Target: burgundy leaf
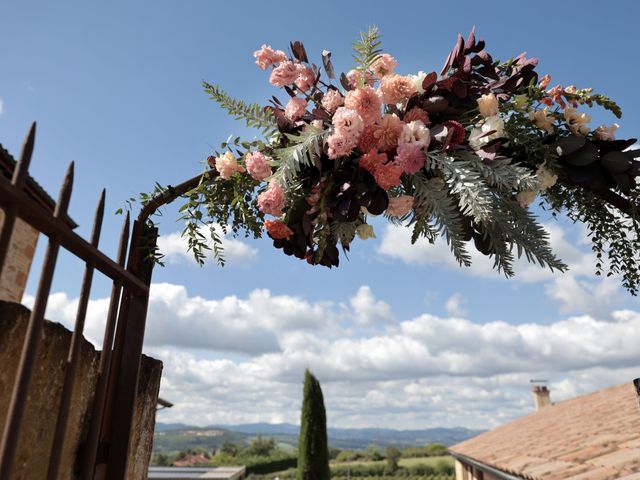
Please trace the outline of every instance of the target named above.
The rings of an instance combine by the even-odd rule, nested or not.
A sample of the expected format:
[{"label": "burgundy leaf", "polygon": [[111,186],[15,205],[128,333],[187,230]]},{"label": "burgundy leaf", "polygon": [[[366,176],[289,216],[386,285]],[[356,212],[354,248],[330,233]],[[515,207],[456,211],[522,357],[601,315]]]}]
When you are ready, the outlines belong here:
[{"label": "burgundy leaf", "polygon": [[422,88],[427,92],[436,84],[437,80],[437,76],[436,72],[429,72],[424,79],[422,84]]},{"label": "burgundy leaf", "polygon": [[308,59],[307,56],[306,51],[303,45],[300,41],[297,41],[290,43],[291,49],[295,58],[301,62],[303,62],[308,63]]},{"label": "burgundy leaf", "polygon": [[335,74],[333,66],[330,57],[331,59],[331,52],[327,50],[323,50],[322,55],[322,57],[324,68],[327,74],[330,79],[335,80]]},{"label": "burgundy leaf", "polygon": [[473,26],[465,44],[465,51],[469,52],[473,51],[472,50],[475,46],[475,26]]}]

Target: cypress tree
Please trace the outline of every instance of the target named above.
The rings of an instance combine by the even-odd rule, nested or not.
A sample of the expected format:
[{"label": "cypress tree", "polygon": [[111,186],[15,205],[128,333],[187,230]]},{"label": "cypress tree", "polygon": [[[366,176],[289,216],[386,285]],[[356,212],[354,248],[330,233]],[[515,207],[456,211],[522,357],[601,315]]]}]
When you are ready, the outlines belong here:
[{"label": "cypress tree", "polygon": [[329,480],[330,476],[328,444],[326,425],[326,415],[321,387],[318,381],[308,369],[305,373],[303,400],[301,415],[301,427],[299,439],[297,475],[295,480]]}]

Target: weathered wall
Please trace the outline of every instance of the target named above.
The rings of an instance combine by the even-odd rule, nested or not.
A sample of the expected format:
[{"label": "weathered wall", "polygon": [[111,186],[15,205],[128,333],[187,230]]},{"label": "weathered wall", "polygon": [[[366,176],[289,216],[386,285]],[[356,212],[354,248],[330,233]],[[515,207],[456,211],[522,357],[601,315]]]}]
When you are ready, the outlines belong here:
[{"label": "weathered wall", "polygon": [[[0,300],[16,302],[21,302],[38,239],[39,232],[22,220],[18,218],[15,224],[14,230],[12,235],[10,248],[8,252],[2,274],[0,278]],[[4,221],[4,211],[0,208],[0,226]]]},{"label": "weathered wall", "polygon": [[[17,480],[45,479],[64,377],[64,368],[72,333],[59,324],[46,321],[34,369],[12,476]],[[82,344],[78,373],[71,402],[70,417],[60,471],[63,480],[76,478],[76,455],[78,447],[85,439],[89,427],[92,401],[94,396],[99,354],[86,339]],[[147,357],[143,357],[133,429],[134,433],[130,447],[131,457],[127,479],[146,479],[146,472],[151,454],[156,404],[162,368],[160,361]],[[8,408],[30,311],[21,305],[0,301],[0,432],[4,427],[6,420],[4,413]]]}]

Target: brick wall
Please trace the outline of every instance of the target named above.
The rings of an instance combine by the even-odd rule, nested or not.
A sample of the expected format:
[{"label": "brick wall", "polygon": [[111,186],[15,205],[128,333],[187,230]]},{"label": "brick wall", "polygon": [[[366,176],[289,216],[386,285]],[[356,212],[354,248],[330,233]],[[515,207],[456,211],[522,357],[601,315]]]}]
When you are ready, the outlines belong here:
[{"label": "brick wall", "polygon": [[[11,241],[10,248],[5,261],[5,265],[0,280],[0,300],[10,301],[20,303],[25,289],[30,268],[37,244],[39,232],[19,218],[16,221]],[[4,221],[4,211],[0,208],[0,226]]]}]

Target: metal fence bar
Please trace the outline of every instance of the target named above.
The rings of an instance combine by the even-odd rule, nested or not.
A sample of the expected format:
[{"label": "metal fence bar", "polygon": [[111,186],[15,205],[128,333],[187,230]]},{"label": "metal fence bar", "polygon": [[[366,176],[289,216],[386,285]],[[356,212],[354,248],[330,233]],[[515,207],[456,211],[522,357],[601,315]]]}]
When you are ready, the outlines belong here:
[{"label": "metal fence bar", "polygon": [[[23,144],[22,150],[18,161],[13,173],[13,177],[11,182],[17,189],[22,189],[28,176],[28,170],[34,147],[36,128],[36,123],[33,122]],[[5,208],[5,216],[0,233],[0,277],[3,270],[5,260],[11,243],[11,239],[18,211],[18,204],[12,203]]]},{"label": "metal fence bar", "polygon": [[[16,452],[20,429],[28,395],[29,384],[43,327],[45,312],[60,245],[59,238],[55,237],[50,237],[40,278],[36,296],[28,324],[20,361],[9,407],[0,450],[0,480],[9,480],[14,457]],[[54,213],[54,217],[58,219],[65,215],[68,207],[72,190],[74,166],[73,161],[69,166],[61,189]]]},{"label": "metal fence bar", "polygon": [[[81,480],[91,480],[93,477],[96,461],[102,423],[104,415],[106,395],[111,363],[111,357],[116,324],[117,313],[119,308],[122,286],[122,280],[114,280],[111,295],[98,371],[96,391],[94,398],[93,409],[90,428],[84,450],[84,458],[82,462]],[[130,224],[129,212],[127,212],[122,228],[117,255],[117,263],[124,267],[126,258]]]},{"label": "metal fence bar", "polygon": [[[112,377],[115,381],[109,393],[112,407],[111,430],[109,436],[109,454],[106,470],[106,479],[124,479],[126,474],[132,422],[134,413],[145,328],[149,295],[125,290],[126,294],[120,314],[118,330],[121,334],[121,340],[116,338],[114,353],[120,367]],[[150,285],[154,262],[145,255],[139,246],[146,245],[155,246],[157,238],[157,229],[138,220],[135,221],[132,235],[128,269],[146,283]]]},{"label": "metal fence bar", "polygon": [[[69,415],[69,411],[74,387],[84,328],[94,269],[93,262],[87,262],[85,268],[79,300],[75,326],[72,336],[66,367],[63,388],[61,397],[47,476],[47,480],[57,480],[63,450]],[[98,248],[105,206],[105,190],[103,189],[100,196],[94,219],[91,236],[91,245]]]},{"label": "metal fence bar", "polygon": [[58,238],[61,246],[85,262],[93,261],[96,269],[112,279],[121,279],[125,285],[137,292],[142,293],[148,292],[149,286],[141,280],[108,257],[70,229],[68,225],[60,218],[54,218],[39,205],[33,201],[20,189],[15,187],[5,178],[0,176],[0,203],[16,203],[20,205],[20,217],[41,232],[50,237]]}]

